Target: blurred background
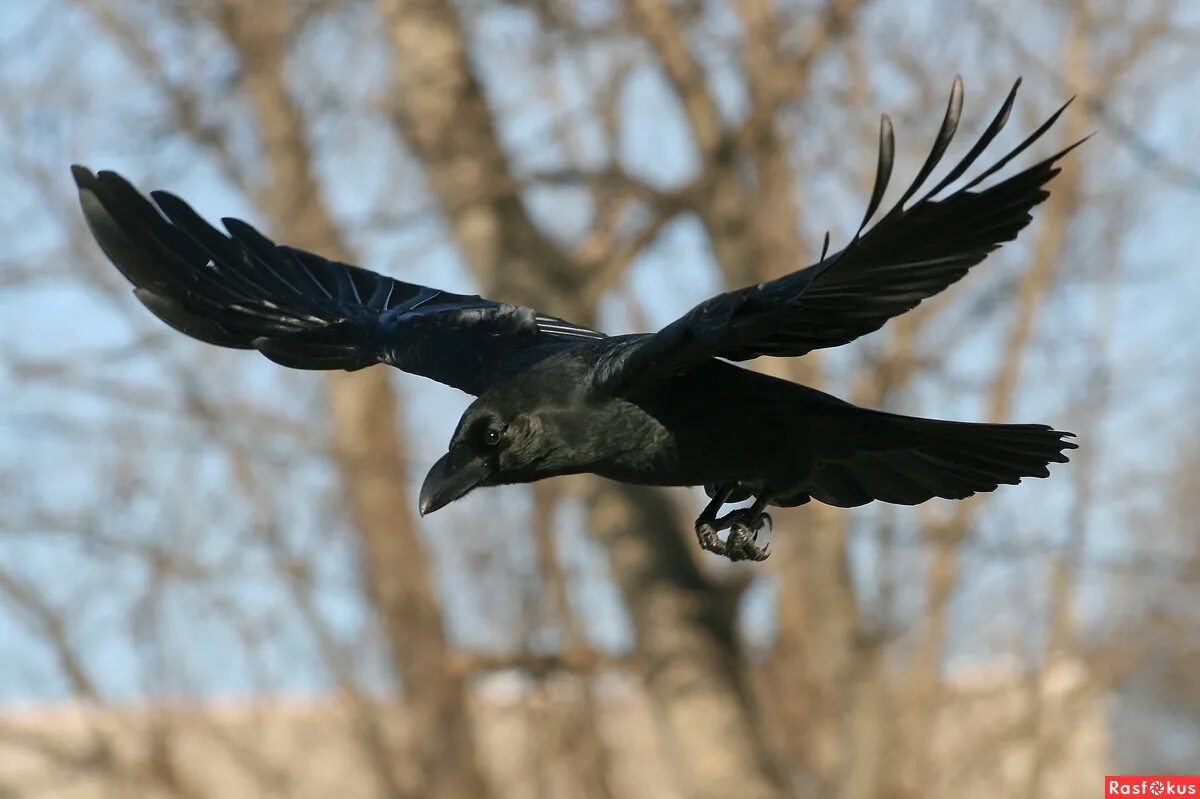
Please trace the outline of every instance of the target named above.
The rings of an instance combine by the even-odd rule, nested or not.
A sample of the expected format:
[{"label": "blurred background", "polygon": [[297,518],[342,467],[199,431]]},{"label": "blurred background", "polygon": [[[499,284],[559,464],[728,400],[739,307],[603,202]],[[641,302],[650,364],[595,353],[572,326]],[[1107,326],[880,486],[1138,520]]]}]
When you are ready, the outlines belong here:
[{"label": "blurred background", "polygon": [[[1098,795],[1106,772],[1189,773],[1200,767],[1200,410],[1192,399],[1200,388],[1200,146],[1200,6],[1187,0],[965,0],[8,0],[0,5],[0,779],[0,797],[580,797],[1070,797]],[[840,511],[815,506],[776,513],[771,560],[736,566],[700,552],[691,530],[701,491],[635,489],[585,477],[479,492],[425,520],[415,516],[415,491],[469,400],[455,390],[381,367],[354,374],[291,373],[253,354],[209,348],[166,329],[141,308],[85,231],[67,165],[117,169],[145,189],[170,188],[211,218],[243,216],[280,240],[413,281],[530,305],[610,332],[655,329],[717,291],[782,274],[816,259],[826,229],[838,249],[854,231],[871,188],[879,112],[891,113],[898,134],[897,188],[925,159],[956,72],[967,82],[959,155],[982,130],[1017,75],[1025,85],[996,154],[1019,141],[1070,95],[1079,99],[1024,164],[1096,130],[1055,181],[1031,228],[947,293],[844,350],[754,365],[870,406],[945,418],[1048,423],[1080,434],[1071,465],[974,501]]]}]

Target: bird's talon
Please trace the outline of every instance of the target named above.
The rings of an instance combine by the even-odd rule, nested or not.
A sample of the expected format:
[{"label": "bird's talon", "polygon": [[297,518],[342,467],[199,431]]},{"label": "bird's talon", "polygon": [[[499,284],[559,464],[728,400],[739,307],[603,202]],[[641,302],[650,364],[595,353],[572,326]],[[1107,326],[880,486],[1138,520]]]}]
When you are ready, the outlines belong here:
[{"label": "bird's talon", "polygon": [[[716,517],[717,503],[724,500],[725,496],[719,496],[696,522],[695,531],[702,549],[735,562],[748,560],[761,561],[769,556],[770,548],[756,545],[764,529],[771,529],[772,521],[769,515],[763,512],[761,499],[752,507],[735,509],[722,517]],[[723,542],[718,536],[718,532],[727,529],[728,533]]]},{"label": "bird's talon", "polygon": [[766,556],[765,552],[769,552],[769,546],[766,550],[755,545],[758,529],[739,522],[731,527],[729,536],[725,544],[725,555],[732,563],[746,560],[759,561],[763,560]]},{"label": "bird's talon", "polygon": [[724,556],[726,549],[725,544],[719,539],[716,528],[710,524],[698,522],[695,527],[695,531],[700,545],[703,550]]}]

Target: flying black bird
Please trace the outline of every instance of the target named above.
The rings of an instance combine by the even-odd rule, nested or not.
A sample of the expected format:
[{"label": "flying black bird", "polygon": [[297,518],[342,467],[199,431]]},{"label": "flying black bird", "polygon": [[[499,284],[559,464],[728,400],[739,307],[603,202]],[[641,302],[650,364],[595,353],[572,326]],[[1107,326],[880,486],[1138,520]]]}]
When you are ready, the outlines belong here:
[{"label": "flying black bird", "polygon": [[[895,154],[891,122],[882,118],[876,179],[862,224],[847,246],[806,269],[706,300],[655,334],[608,336],[535,310],[411,284],[272,242],[243,221],[227,218],[220,233],[172,193],[152,192],[153,204],[117,174],[72,167],[87,223],[106,255],[133,285],[136,298],[167,324],[197,339],[225,347],[255,349],[277,363],[294,368],[358,370],[380,362],[436,380],[477,396],[459,420],[446,453],[433,465],[419,493],[423,516],[482,486],[521,483],[572,473],[593,473],[619,481],[662,486],[705,486],[712,499],[695,524],[701,547],[734,560],[765,558],[768,549],[756,545],[769,506],[795,506],[813,499],[843,508],[878,500],[911,506],[935,497],[960,499],[1029,477],[1047,477],[1049,462],[1065,462],[1071,434],[1040,425],[979,424],[908,417],[861,408],[810,388],[733,365],[762,355],[795,356],[852,342],[946,288],[1028,224],[1068,148],[985,188],[976,188],[1042,136],[1066,108],[1065,104],[1018,146],[955,191],[943,192],[968,171],[1008,121],[1020,80],[975,144],[934,187],[914,201],[953,139],[962,107],[962,83],[956,79],[939,134],[921,170],[895,206],[868,229],[889,184]],[[717,517],[724,504],[754,497],[753,504]]]}]

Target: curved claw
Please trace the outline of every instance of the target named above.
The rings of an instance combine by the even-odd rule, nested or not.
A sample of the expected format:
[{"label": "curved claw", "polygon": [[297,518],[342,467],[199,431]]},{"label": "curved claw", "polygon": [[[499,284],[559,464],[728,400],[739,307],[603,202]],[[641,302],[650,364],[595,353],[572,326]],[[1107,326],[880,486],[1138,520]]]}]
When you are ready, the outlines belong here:
[{"label": "curved claw", "polygon": [[744,560],[759,561],[766,559],[770,553],[769,545],[760,549],[756,544],[758,529],[762,526],[757,524],[757,519],[755,528],[740,523],[733,526],[725,545],[725,554],[730,560],[735,562]]},{"label": "curved claw", "polygon": [[[695,524],[695,532],[702,549],[725,557],[734,562],[746,560],[761,562],[770,556],[771,550],[769,544],[761,548],[757,546],[758,537],[764,529],[773,530],[773,519],[762,510],[766,502],[760,497],[752,506],[733,510],[721,517],[715,517],[719,506],[727,497],[721,496],[713,501]],[[729,533],[723,542],[718,536],[718,532],[728,528]]]}]

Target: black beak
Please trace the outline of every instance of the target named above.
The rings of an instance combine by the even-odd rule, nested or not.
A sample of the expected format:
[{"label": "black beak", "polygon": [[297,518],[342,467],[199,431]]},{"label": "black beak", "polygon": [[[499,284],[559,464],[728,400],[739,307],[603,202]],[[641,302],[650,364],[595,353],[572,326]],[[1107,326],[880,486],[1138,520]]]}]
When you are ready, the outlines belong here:
[{"label": "black beak", "polygon": [[484,458],[478,456],[462,447],[456,447],[442,457],[433,465],[423,483],[419,497],[419,511],[422,517],[429,514],[460,498],[485,481],[490,475],[492,470]]}]

